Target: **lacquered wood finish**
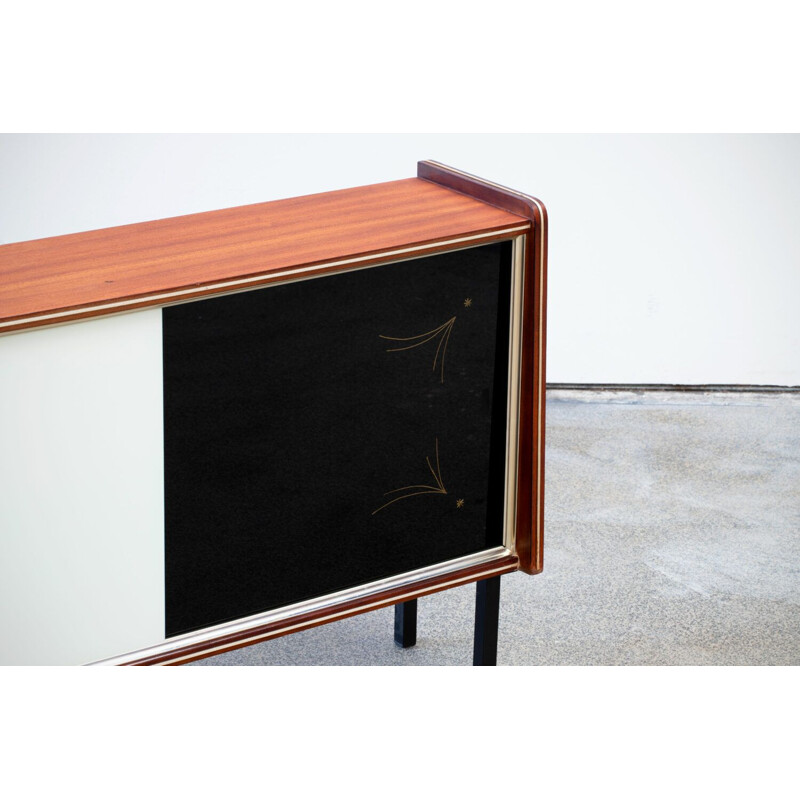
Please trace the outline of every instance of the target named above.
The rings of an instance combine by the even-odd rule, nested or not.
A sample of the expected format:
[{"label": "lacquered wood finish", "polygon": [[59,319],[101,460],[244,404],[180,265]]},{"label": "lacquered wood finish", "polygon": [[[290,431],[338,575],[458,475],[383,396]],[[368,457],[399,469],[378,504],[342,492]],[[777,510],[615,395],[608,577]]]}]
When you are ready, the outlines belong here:
[{"label": "lacquered wood finish", "polygon": [[547,215],[544,205],[537,199],[432,161],[418,162],[418,176],[530,220],[532,227],[526,235],[523,313],[522,363],[520,401],[519,454],[517,502],[516,547],[521,569],[531,574],[541,572],[543,565],[545,390]]},{"label": "lacquered wood finish", "polygon": [[396,255],[394,251],[421,248],[419,255],[436,251],[437,243],[488,233],[480,242],[510,235],[508,231],[528,223],[524,218],[416,178],[192,215],[0,246],[0,333],[166,303],[237,289],[228,283],[247,281],[241,288],[251,288],[276,279],[288,271],[306,269],[305,276],[315,275],[314,266],[359,259],[357,263],[340,265],[345,268],[412,256],[417,252]]}]

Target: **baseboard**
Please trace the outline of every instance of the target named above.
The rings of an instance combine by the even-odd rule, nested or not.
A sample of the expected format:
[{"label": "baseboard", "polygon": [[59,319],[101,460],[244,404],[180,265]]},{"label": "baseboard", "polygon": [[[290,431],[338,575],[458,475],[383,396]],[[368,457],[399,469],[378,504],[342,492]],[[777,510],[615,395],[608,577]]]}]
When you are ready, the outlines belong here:
[{"label": "baseboard", "polygon": [[649,391],[694,392],[736,392],[759,393],[800,393],[800,386],[707,384],[699,385],[665,384],[634,384],[590,383],[546,383],[546,390],[577,390],[600,391],[634,391],[638,392]]}]

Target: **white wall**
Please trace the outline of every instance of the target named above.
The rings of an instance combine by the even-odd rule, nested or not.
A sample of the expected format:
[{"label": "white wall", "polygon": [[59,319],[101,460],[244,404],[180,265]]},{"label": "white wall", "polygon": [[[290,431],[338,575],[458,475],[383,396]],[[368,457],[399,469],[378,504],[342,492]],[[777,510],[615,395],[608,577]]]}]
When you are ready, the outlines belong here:
[{"label": "white wall", "polygon": [[800,181],[800,135],[533,135],[222,135],[0,136],[0,241],[11,242],[413,176],[418,159],[432,158],[538,196],[548,207],[550,218],[548,382],[800,384]]}]

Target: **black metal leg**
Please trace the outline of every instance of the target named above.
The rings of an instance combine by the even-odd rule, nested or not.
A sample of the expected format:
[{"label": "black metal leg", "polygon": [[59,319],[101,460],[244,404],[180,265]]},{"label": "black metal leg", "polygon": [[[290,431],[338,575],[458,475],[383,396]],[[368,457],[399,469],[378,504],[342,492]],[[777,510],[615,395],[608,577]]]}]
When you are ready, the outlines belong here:
[{"label": "black metal leg", "polygon": [[395,643],[403,648],[408,648],[414,646],[416,642],[417,602],[417,598],[401,603],[395,605],[395,614],[394,637]]},{"label": "black metal leg", "polygon": [[476,589],[476,608],[473,662],[473,666],[495,666],[497,662],[497,654],[499,615],[500,587],[500,575],[477,582]]}]

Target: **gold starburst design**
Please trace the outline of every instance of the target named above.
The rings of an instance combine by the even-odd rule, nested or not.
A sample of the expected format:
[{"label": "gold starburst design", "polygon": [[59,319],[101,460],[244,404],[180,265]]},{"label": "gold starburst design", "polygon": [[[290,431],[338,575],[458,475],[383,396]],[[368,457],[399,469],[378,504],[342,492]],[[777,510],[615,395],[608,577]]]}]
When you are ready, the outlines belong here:
[{"label": "gold starburst design", "polygon": [[466,298],[464,301],[464,307],[467,308],[471,307],[473,302],[471,298]]},{"label": "gold starburst design", "polygon": [[439,461],[438,438],[435,438],[435,452],[436,468],[435,471],[431,463],[430,457],[426,457],[426,463],[435,481],[435,485],[411,485],[392,490],[384,494],[385,497],[399,492],[404,492],[406,493],[389,501],[376,510],[372,512],[373,515],[392,504],[404,499],[418,495],[427,494],[437,494],[446,495],[447,491],[444,486],[441,475],[441,471]]},{"label": "gold starburst design", "polygon": [[379,338],[400,343],[410,342],[410,344],[401,344],[395,347],[387,348],[387,352],[397,352],[412,349],[424,344],[438,336],[439,340],[434,356],[432,368],[435,372],[440,362],[441,383],[444,383],[444,366],[447,347],[456,316],[434,329],[412,337],[396,337],[379,334]]},{"label": "gold starburst design", "polygon": [[457,508],[463,508],[465,502],[464,499],[458,499],[456,503]]}]

